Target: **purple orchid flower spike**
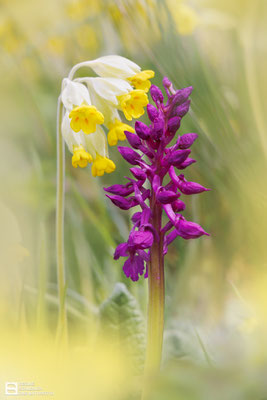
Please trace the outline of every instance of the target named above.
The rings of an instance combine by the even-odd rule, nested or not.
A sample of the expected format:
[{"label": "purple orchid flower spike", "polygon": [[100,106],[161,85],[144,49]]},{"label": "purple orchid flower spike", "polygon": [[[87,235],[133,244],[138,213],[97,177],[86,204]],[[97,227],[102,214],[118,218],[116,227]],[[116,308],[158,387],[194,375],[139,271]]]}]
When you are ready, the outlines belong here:
[{"label": "purple orchid flower spike", "polygon": [[[128,183],[114,186],[104,189],[111,194],[106,196],[119,208],[126,210],[139,205],[142,209],[132,216],[133,227],[127,241],[117,246],[114,258],[126,257],[123,267],[124,274],[135,282],[142,276],[149,279],[148,339],[147,356],[147,363],[160,364],[164,314],[164,258],[168,251],[168,246],[178,237],[187,240],[209,235],[199,224],[186,220],[181,214],[186,208],[185,202],[179,198],[189,196],[210,190],[197,183],[186,180],[183,174],[177,174],[176,170],[184,170],[197,161],[188,156],[192,153],[190,148],[198,137],[197,133],[188,133],[177,137],[175,145],[169,146],[181,124],[182,119],[189,109],[190,103],[189,97],[193,88],[189,87],[176,91],[168,78],[164,78],[163,83],[167,96],[167,101],[165,105],[162,91],[154,85],[151,86],[150,93],[155,105],[149,104],[147,108],[147,115],[151,122],[149,126],[139,121],[135,123],[135,133],[125,132],[130,147],[119,147],[118,149],[122,156],[131,166],[130,171],[133,177],[128,179]],[[162,219],[164,214],[168,221],[163,225]]]},{"label": "purple orchid flower spike", "polygon": [[[133,176],[128,183],[114,185],[104,189],[111,194],[106,196],[118,207],[125,210],[139,205],[142,209],[139,218],[139,222],[135,224],[130,234],[128,242],[118,246],[114,255],[115,259],[128,256],[123,268],[125,275],[135,281],[139,279],[139,275],[143,275],[145,261],[151,263],[151,252],[153,247],[165,245],[165,255],[169,244],[178,236],[184,239],[190,239],[197,238],[203,235],[208,235],[198,224],[187,221],[178,213],[184,210],[186,206],[182,200],[178,198],[182,195],[191,195],[210,190],[197,183],[187,181],[183,174],[176,175],[175,169],[183,170],[197,161],[189,157],[191,152],[190,148],[199,135],[195,133],[188,133],[178,137],[176,143],[170,147],[166,147],[174,137],[181,124],[182,117],[188,112],[190,104],[189,97],[192,91],[192,87],[190,87],[175,91],[172,84],[167,77],[162,80],[168,97],[166,105],[163,104],[164,98],[162,92],[158,87],[152,84],[150,92],[155,105],[149,104],[147,108],[147,113],[151,123],[150,127],[138,120],[135,125],[136,133],[124,132],[131,147],[119,147],[118,149],[124,159],[133,166],[130,170]],[[169,219],[169,230],[173,229],[173,233],[168,233],[161,225],[161,220],[163,209]],[[163,179],[167,174],[172,179],[167,185],[163,186]],[[141,215],[146,212],[146,208],[150,209],[150,216],[145,218]],[[144,184],[148,181],[150,182],[151,190],[145,189]],[[140,244],[133,246],[132,242],[138,237]],[[154,241],[157,234],[159,242]],[[146,205],[145,198],[149,200]],[[152,228],[156,231],[152,234]],[[152,240],[147,240],[149,236]]]}]

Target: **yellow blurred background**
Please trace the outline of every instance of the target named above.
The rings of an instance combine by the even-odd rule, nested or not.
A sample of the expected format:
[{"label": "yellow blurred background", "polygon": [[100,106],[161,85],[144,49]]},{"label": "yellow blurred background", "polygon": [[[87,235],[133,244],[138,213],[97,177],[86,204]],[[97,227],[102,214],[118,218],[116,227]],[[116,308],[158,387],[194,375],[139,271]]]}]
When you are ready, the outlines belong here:
[{"label": "yellow blurred background", "polygon": [[[34,382],[52,392],[55,399],[136,399],[141,385],[141,375],[131,370],[128,349],[136,346],[141,361],[144,353],[144,332],[147,297],[147,281],[141,280],[134,285],[123,276],[120,262],[114,262],[112,256],[115,246],[128,236],[130,216],[116,210],[106,201],[102,188],[108,184],[121,182],[125,167],[114,147],[110,152],[118,167],[115,173],[103,178],[93,178],[89,170],[73,170],[70,155],[66,155],[66,236],[67,300],[69,331],[69,346],[59,345],[56,339],[57,295],[55,253],[56,143],[56,106],[62,80],[74,64],[108,54],[120,54],[138,63],[142,68],[156,70],[154,83],[160,86],[163,76],[169,76],[176,88],[193,85],[192,110],[183,122],[181,133],[193,131],[200,135],[192,153],[198,162],[189,173],[189,178],[213,189],[207,195],[189,201],[187,215],[211,233],[211,238],[194,241],[176,241],[166,258],[166,323],[163,373],[151,399],[253,399],[266,397],[267,390],[262,376],[266,373],[267,239],[266,179],[267,127],[266,105],[267,71],[267,2],[263,0],[98,0],[63,0],[42,2],[37,0],[0,0],[0,106],[1,114],[0,137],[0,250],[0,323],[1,327],[0,346],[0,394],[4,391],[2,382]],[[134,316],[139,318],[138,339],[133,335],[135,322],[126,322]],[[132,305],[126,319],[120,319],[126,303]],[[113,306],[106,312],[102,312],[110,301]],[[189,380],[195,382],[196,392],[191,388]],[[118,281],[124,286],[115,286]]]}]

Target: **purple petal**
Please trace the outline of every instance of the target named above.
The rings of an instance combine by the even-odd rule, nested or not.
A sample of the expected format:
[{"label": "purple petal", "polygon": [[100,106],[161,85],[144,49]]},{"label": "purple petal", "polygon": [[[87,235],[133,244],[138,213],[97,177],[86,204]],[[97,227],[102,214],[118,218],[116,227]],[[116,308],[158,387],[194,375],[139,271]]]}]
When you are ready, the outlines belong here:
[{"label": "purple petal", "polygon": [[189,133],[185,134],[180,137],[179,146],[180,149],[188,149],[194,142],[197,138],[199,136],[195,133]]},{"label": "purple petal", "polygon": [[167,235],[166,236],[166,244],[168,245],[172,242],[177,238],[178,235],[179,237],[179,232],[175,229]]},{"label": "purple petal", "polygon": [[141,214],[141,224],[143,225],[148,223],[151,217],[152,212],[151,211],[149,208],[147,208],[143,210]]},{"label": "purple petal", "polygon": [[165,204],[167,205],[163,205],[163,207],[169,219],[172,223],[174,226],[177,220],[176,214],[175,213],[171,205],[169,204]]},{"label": "purple petal", "polygon": [[124,185],[116,184],[111,186],[103,189],[105,190],[105,191],[110,193],[122,196],[127,196],[131,194],[134,190],[132,184],[130,185]]},{"label": "purple petal", "polygon": [[185,179],[183,174],[177,176],[174,170],[174,169],[173,165],[169,170],[169,174],[172,180],[183,194],[190,195],[199,193],[210,190],[197,183],[188,181]]},{"label": "purple petal", "polygon": [[134,231],[130,234],[128,242],[129,246],[134,246],[136,250],[139,249],[143,250],[151,247],[153,243],[154,239],[154,236],[152,232],[150,231]]},{"label": "purple petal", "polygon": [[185,220],[182,216],[176,224],[176,228],[179,236],[180,236],[185,239],[194,239],[204,235],[211,236],[206,232],[205,232],[201,226],[199,224]]},{"label": "purple petal", "polygon": [[157,193],[157,200],[162,203],[165,204],[174,202],[179,197],[179,193],[178,196],[175,192],[167,190],[162,190]]},{"label": "purple petal", "polygon": [[159,190],[159,189],[161,185],[161,181],[159,176],[158,175],[154,175],[152,183],[152,187],[155,193],[156,192]]},{"label": "purple petal", "polygon": [[147,176],[145,172],[142,169],[135,167],[131,168],[130,169],[130,170],[134,177],[139,180],[144,181],[146,180]]},{"label": "purple petal", "polygon": [[122,243],[120,244],[119,244],[115,250],[114,255],[114,259],[116,260],[120,258],[121,257],[125,257],[129,254],[127,254],[128,244],[126,243]]},{"label": "purple petal", "polygon": [[196,160],[189,158],[188,157],[185,161],[178,166],[176,167],[181,170],[182,170],[196,162]]},{"label": "purple petal", "polygon": [[168,221],[162,229],[161,232],[164,233],[168,232],[169,230],[173,228],[173,223],[170,221]]},{"label": "purple petal", "polygon": [[147,262],[150,260],[150,253],[149,251],[147,252],[143,250],[137,250],[137,254],[140,255],[143,260]]},{"label": "purple petal", "polygon": [[141,219],[142,212],[137,212],[133,214],[131,218],[132,222],[135,223],[139,222]]},{"label": "purple petal", "polygon": [[125,199],[124,197],[117,195],[109,196],[111,195],[106,195],[113,203],[115,205],[121,209],[126,210],[127,210],[136,205],[136,204],[131,197],[131,199]]},{"label": "purple petal", "polygon": [[180,200],[177,200],[173,202],[172,205],[173,211],[176,212],[184,211],[186,207],[185,203],[184,202]]},{"label": "purple petal", "polygon": [[124,274],[125,272],[126,277],[130,277],[132,281],[138,281],[139,277],[140,274],[140,276],[143,274],[144,270],[144,260],[139,256],[134,256],[129,258],[128,258],[124,264],[123,268]]},{"label": "purple petal", "polygon": [[140,147],[141,143],[141,141],[137,134],[126,131],[124,132],[130,145],[134,148],[137,149]]},{"label": "purple petal", "polygon": [[133,150],[131,148],[118,146],[118,150],[124,159],[131,164],[134,165],[138,164],[138,161],[142,159],[141,158],[139,154]]}]

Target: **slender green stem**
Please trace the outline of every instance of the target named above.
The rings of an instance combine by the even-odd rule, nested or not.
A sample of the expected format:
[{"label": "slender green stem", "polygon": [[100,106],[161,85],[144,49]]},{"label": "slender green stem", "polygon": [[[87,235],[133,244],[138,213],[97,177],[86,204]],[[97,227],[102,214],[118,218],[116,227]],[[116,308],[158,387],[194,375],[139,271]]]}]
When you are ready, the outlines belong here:
[{"label": "slender green stem", "polygon": [[[151,249],[151,253],[150,262],[148,268],[149,299],[148,306],[147,346],[145,369],[145,378],[158,372],[160,368],[162,350],[164,323],[164,298],[165,294],[164,281],[164,268],[163,245],[163,235],[160,233],[159,241],[155,241]],[[151,202],[151,207],[153,215],[153,226],[159,234],[161,230],[162,211],[160,206],[156,202],[154,193]],[[149,391],[148,383],[145,383],[144,391],[142,397],[143,400],[147,398]]]},{"label": "slender green stem", "polygon": [[63,109],[61,98],[58,100],[57,123],[57,191],[56,226],[56,243],[57,265],[58,292],[59,302],[58,327],[58,339],[67,338],[67,318],[65,300],[66,285],[64,259],[64,201],[65,179],[65,152],[64,141],[62,135],[61,128]]}]

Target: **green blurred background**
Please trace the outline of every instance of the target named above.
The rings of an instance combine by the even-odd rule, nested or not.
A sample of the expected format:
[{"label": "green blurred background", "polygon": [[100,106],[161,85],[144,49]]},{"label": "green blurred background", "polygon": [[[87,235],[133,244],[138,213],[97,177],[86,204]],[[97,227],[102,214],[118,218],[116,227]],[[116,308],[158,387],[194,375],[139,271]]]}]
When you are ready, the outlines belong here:
[{"label": "green blurred background", "polygon": [[[188,241],[176,240],[166,258],[166,321],[163,371],[151,398],[183,400],[198,399],[267,399],[267,390],[264,378],[266,361],[267,251],[266,239],[267,215],[266,205],[267,193],[266,177],[267,129],[266,105],[267,71],[267,2],[263,0],[116,0],[63,0],[42,2],[37,0],[0,0],[0,105],[1,113],[0,136],[1,145],[0,170],[0,216],[1,226],[0,313],[7,329],[39,335],[45,330],[53,336],[57,314],[55,240],[56,168],[56,106],[62,80],[75,63],[109,54],[119,54],[131,59],[145,69],[153,69],[157,74],[152,82],[160,86],[163,76],[168,76],[177,88],[193,85],[191,112],[183,120],[179,133],[196,132],[199,137],[193,148],[193,157],[198,160],[186,173],[186,177],[212,189],[209,193],[187,199],[186,217],[201,224],[212,237]],[[116,335],[125,335],[123,306],[129,301],[133,308],[126,319],[137,313],[142,333],[147,301],[147,282],[142,279],[133,284],[122,272],[122,260],[115,262],[112,257],[115,246],[127,238],[130,225],[130,213],[119,211],[107,201],[102,188],[107,185],[122,182],[127,167],[115,148],[110,148],[110,156],[118,166],[115,173],[99,178],[92,178],[90,168],[75,170],[71,165],[71,155],[66,152],[66,191],[65,246],[68,288],[67,299],[70,339],[74,346],[88,346],[99,323],[99,312],[109,324],[109,313],[116,312]],[[127,347],[142,346],[134,340]],[[115,301],[115,306],[109,311],[109,301]],[[105,395],[93,398],[114,398]]]}]

